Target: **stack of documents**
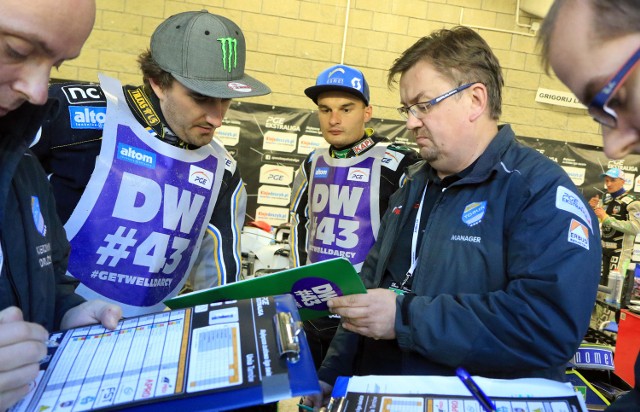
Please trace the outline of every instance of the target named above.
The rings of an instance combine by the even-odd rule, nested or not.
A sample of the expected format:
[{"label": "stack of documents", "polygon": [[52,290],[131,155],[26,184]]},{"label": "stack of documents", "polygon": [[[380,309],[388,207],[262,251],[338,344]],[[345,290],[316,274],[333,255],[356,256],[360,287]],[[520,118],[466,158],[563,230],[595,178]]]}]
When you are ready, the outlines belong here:
[{"label": "stack of documents", "polygon": [[[373,376],[339,377],[335,384],[329,408],[329,412],[344,411],[365,411],[369,412],[384,411],[421,412],[427,411],[450,412],[456,411],[475,412],[484,412],[480,404],[457,377],[423,376]],[[505,380],[474,377],[475,382],[494,402],[498,412],[523,412],[536,411],[569,412],[588,411],[580,394],[576,393],[571,384],[538,378]]]}]

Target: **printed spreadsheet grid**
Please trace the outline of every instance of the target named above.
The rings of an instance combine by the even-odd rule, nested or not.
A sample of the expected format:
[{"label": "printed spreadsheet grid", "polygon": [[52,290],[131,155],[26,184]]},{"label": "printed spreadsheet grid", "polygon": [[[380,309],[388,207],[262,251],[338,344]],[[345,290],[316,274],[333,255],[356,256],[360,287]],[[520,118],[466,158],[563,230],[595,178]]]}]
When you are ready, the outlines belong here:
[{"label": "printed spreadsheet grid", "polygon": [[[72,411],[79,411],[112,406],[128,402],[166,396],[182,392],[189,339],[189,309],[158,314],[122,321],[114,332],[98,327],[88,327],[77,330],[63,341],[64,349],[59,358],[54,358],[55,368],[50,368],[51,372],[35,410],[53,409],[73,405]],[[187,382],[187,393],[242,384],[239,326],[236,313],[234,317],[237,322],[225,322],[198,329],[191,344],[191,365]]]}]

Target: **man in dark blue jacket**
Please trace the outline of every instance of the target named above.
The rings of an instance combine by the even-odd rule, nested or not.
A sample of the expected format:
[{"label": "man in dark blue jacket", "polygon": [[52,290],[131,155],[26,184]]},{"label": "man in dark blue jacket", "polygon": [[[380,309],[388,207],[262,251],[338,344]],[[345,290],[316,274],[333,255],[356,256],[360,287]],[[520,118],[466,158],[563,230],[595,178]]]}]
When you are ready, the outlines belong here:
[{"label": "man in dark blue jacket", "polygon": [[[573,356],[587,330],[599,279],[601,251],[597,219],[562,168],[536,151],[518,143],[509,125],[498,126],[503,80],[498,61],[488,45],[473,29],[458,27],[451,30],[441,30],[419,40],[396,60],[388,77],[391,84],[399,74],[401,105],[400,110],[415,138],[423,161],[409,168],[407,184],[391,198],[376,243],[366,259],[361,274],[369,293],[330,299],[329,309],[343,318],[318,374],[326,396],[338,375],[453,375],[457,367],[464,367],[472,374],[495,378],[539,377],[563,380],[566,362]],[[304,401],[318,407],[323,401],[317,397]]]},{"label": "man in dark blue jacket", "polygon": [[44,0],[19,1],[5,0],[0,15],[0,142],[0,411],[9,408],[27,393],[39,370],[39,362],[47,352],[45,342],[50,331],[100,322],[106,327],[115,328],[121,313],[117,306],[98,301],[87,302],[73,292],[78,282],[65,275],[69,249],[64,230],[56,214],[53,197],[48,181],[36,158],[27,149],[49,106],[43,106],[47,101],[47,87],[51,68],[77,56],[93,25],[95,13],[94,1]]}]

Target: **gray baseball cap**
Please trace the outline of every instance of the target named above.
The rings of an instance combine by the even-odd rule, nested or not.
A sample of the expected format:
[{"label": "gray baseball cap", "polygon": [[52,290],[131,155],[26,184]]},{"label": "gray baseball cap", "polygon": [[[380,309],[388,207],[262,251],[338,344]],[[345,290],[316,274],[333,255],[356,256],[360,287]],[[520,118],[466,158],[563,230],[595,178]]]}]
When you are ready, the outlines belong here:
[{"label": "gray baseball cap", "polygon": [[267,86],[244,72],[246,56],[246,46],[244,36],[240,28],[232,21],[224,17],[203,11],[185,12],[173,15],[160,24],[152,35],[150,47],[152,57],[162,69],[172,74],[182,85],[203,95],[218,98],[236,98],[265,95],[272,91]]}]

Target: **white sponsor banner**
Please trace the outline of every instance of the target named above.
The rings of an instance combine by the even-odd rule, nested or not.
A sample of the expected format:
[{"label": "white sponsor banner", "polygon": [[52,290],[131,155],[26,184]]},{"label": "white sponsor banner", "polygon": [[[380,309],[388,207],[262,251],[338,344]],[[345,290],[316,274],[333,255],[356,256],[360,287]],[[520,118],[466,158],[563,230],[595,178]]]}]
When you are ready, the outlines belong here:
[{"label": "white sponsor banner", "polygon": [[270,130],[265,133],[263,141],[263,149],[268,150],[292,153],[295,149],[297,144],[297,134],[293,133],[279,132]]},{"label": "white sponsor banner", "polygon": [[277,165],[269,164],[265,164],[260,167],[259,183],[262,183],[280,185],[289,185],[292,183],[294,175],[294,168],[290,166]]},{"label": "white sponsor banner", "polygon": [[552,90],[543,88],[538,88],[536,95],[536,102],[575,108],[585,109],[586,108],[573,93],[569,92]]},{"label": "white sponsor banner", "polygon": [[240,127],[238,126],[223,125],[215,130],[214,135],[216,137],[226,146],[235,146],[239,143]]},{"label": "white sponsor banner", "polygon": [[329,145],[322,136],[302,135],[299,140],[298,153],[303,154],[308,154],[314,150],[321,148],[329,147]]},{"label": "white sponsor banner", "polygon": [[290,202],[291,191],[288,187],[267,185],[263,185],[259,187],[257,200],[259,204],[273,205],[282,206],[288,206]]},{"label": "white sponsor banner", "polygon": [[269,206],[259,206],[256,211],[256,221],[264,221],[268,223],[273,226],[278,226],[284,223],[288,223],[288,215],[289,211],[288,208],[275,207]]},{"label": "white sponsor banner", "polygon": [[569,176],[573,182],[576,186],[580,186],[584,183],[586,174],[586,168],[582,167],[579,167],[562,165],[562,167]]}]

